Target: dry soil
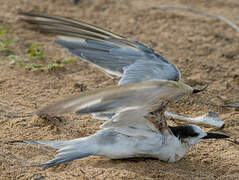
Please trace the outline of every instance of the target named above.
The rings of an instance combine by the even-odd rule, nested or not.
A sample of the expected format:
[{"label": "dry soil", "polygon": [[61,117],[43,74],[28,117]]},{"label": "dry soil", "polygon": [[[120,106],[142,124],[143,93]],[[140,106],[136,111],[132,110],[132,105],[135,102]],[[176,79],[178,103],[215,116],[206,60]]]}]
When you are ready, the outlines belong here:
[{"label": "dry soil", "polygon": [[[195,1],[187,0],[81,0],[78,5],[74,5],[72,0],[46,0],[42,1],[24,0],[0,0],[0,25],[8,29],[8,39],[13,41],[10,47],[11,53],[0,52],[0,179],[38,179],[42,178],[49,179],[239,179],[239,145],[223,140],[205,140],[194,147],[179,163],[167,163],[152,159],[126,160],[111,160],[107,158],[93,156],[63,164],[47,169],[42,169],[32,165],[52,159],[55,154],[54,150],[36,145],[16,143],[5,143],[10,140],[37,140],[70,139],[87,136],[97,131],[102,122],[96,121],[90,116],[84,116],[66,115],[60,119],[46,121],[32,114],[38,109],[63,96],[75,94],[101,87],[116,85],[118,78],[110,78],[101,71],[76,57],[54,43],[54,37],[29,30],[25,28],[23,23],[19,21],[18,9],[33,10],[71,17],[95,24],[132,39],[138,40],[150,46],[176,64],[182,73],[182,80],[192,86],[197,87],[209,84],[207,90],[200,94],[188,98],[184,101],[170,107],[172,111],[194,116],[211,111],[217,112],[226,122],[225,130],[232,133],[232,137],[238,140],[239,122],[239,113],[237,109],[224,107],[218,105],[233,102],[239,102],[239,32],[219,20],[174,10],[162,11],[154,8],[163,5],[190,7],[206,12],[224,16],[239,26],[239,0],[199,0]],[[55,60],[62,60],[73,57],[76,61],[61,68],[46,69],[42,70],[28,68],[17,65],[12,65],[10,54],[23,58],[27,55],[27,48],[34,43],[43,44],[46,58],[42,61],[49,63]]]}]

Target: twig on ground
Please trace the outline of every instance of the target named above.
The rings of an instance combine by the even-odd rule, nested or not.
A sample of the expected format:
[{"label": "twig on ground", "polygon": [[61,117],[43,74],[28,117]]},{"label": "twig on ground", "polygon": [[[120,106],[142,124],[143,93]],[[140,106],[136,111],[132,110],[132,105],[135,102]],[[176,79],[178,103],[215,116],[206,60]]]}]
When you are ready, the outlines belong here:
[{"label": "twig on ground", "polygon": [[34,113],[31,113],[23,115],[16,114],[12,113],[7,113],[9,114],[5,114],[4,117],[12,119],[17,118],[23,118],[30,117],[34,115]]},{"label": "twig on ground", "polygon": [[238,32],[239,32],[239,26],[238,26],[226,18],[222,16],[218,15],[212,14],[205,12],[190,8],[185,7],[171,6],[161,6],[157,7],[154,7],[150,9],[157,10],[177,10],[189,12],[195,14],[197,14],[203,16],[212,18],[217,19],[224,22],[233,28]]}]

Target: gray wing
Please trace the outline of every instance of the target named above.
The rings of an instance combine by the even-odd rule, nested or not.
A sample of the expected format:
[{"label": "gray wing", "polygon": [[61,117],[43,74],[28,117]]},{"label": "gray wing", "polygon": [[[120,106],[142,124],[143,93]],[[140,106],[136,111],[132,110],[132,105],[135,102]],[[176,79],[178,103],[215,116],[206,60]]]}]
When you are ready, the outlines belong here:
[{"label": "gray wing", "polygon": [[23,15],[31,17],[23,20],[31,24],[35,25],[36,29],[44,32],[48,32],[60,35],[58,40],[55,42],[66,48],[72,53],[90,62],[96,66],[103,69],[106,72],[113,75],[123,76],[120,82],[120,84],[156,79],[164,79],[177,81],[180,77],[180,73],[176,67],[166,59],[155,52],[154,50],[139,42],[125,38],[116,34],[95,26],[79,21],[57,16],[52,16],[44,14],[32,12],[19,12]]},{"label": "gray wing", "polygon": [[[147,118],[148,113],[147,107],[143,107],[145,108],[131,109],[127,110],[120,113],[114,116],[108,121],[107,121],[100,126],[102,128],[113,128],[118,131],[125,134],[130,135],[136,135],[141,136],[149,131],[158,132],[158,126],[155,126],[154,122],[149,118]],[[159,118],[157,122],[162,121],[160,124],[166,128],[168,128],[166,120],[163,118]],[[162,128],[164,127],[159,127]]]},{"label": "gray wing", "polygon": [[139,107],[143,107],[154,99],[159,99],[155,103],[160,103],[161,97],[168,95],[169,91],[173,93],[172,94],[177,92],[177,87],[180,89],[179,85],[175,84],[176,83],[180,84],[179,82],[169,81],[165,81],[149,81],[138,83],[125,84],[120,86],[110,87],[102,89],[98,89],[94,91],[83,93],[77,96],[73,96],[59,101],[42,109],[37,113],[40,115],[57,115],[69,112],[81,113],[89,113],[108,112],[112,111],[118,113],[122,112],[128,109],[134,109]]},{"label": "gray wing", "polygon": [[124,69],[124,72],[122,77],[119,82],[119,84],[125,84],[133,82],[139,82],[143,81],[152,80],[163,79],[176,81],[180,79],[180,73],[177,68],[173,65],[172,64],[159,61],[151,60],[146,61],[142,60],[138,60],[133,64]]},{"label": "gray wing", "polygon": [[116,86],[110,88],[106,88],[90,92],[83,93],[78,96],[71,97],[58,101],[55,103],[45,107],[38,112],[38,115],[57,115],[62,113],[73,112],[79,114],[86,113],[115,112],[115,114],[110,120],[105,122],[102,126],[102,128],[112,128],[123,129],[127,128],[136,129],[156,131],[155,130],[154,122],[150,121],[146,116],[151,112],[155,112],[155,110],[159,110],[163,111],[168,102],[187,94],[192,94],[192,88],[185,84],[180,82],[161,80],[156,81],[148,81],[137,83],[133,83]]}]

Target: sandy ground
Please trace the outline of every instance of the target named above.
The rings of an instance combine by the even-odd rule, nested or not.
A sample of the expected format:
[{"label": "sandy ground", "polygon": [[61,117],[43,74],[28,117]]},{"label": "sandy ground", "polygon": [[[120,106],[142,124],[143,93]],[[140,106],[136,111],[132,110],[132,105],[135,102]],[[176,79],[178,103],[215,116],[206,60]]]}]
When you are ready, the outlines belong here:
[{"label": "sandy ground", "polygon": [[170,107],[173,111],[195,116],[210,111],[215,111],[225,120],[226,124],[225,130],[230,131],[233,137],[238,140],[239,122],[239,113],[236,109],[217,106],[212,106],[232,102],[239,102],[239,33],[221,21],[179,11],[162,11],[151,8],[164,5],[174,5],[194,8],[211,13],[222,15],[239,25],[239,0],[219,0],[215,1],[201,0],[196,1],[186,0],[130,0],[83,0],[76,6],[69,0],[47,0],[43,1],[21,0],[0,0],[0,25],[9,28],[8,38],[14,42],[10,45],[13,54],[24,58],[31,43],[43,43],[46,57],[44,61],[49,61],[74,57],[77,61],[62,68],[57,68],[53,70],[29,70],[23,67],[9,65],[10,60],[4,53],[0,54],[0,179],[140,179],[239,179],[239,146],[227,141],[221,140],[217,141],[207,140],[200,143],[179,162],[175,163],[167,163],[156,160],[147,159],[131,160],[110,160],[106,158],[94,156],[74,161],[46,169],[32,166],[37,163],[46,161],[54,157],[55,152],[49,148],[42,147],[35,145],[4,143],[9,140],[32,140],[43,139],[47,140],[60,139],[71,139],[89,135],[97,131],[98,127],[102,122],[96,121],[89,116],[66,115],[60,120],[45,121],[32,114],[38,109],[52,102],[57,98],[67,95],[81,93],[82,89],[75,85],[76,83],[85,85],[88,90],[117,84],[117,78],[110,78],[99,70],[69,54],[62,48],[54,44],[54,37],[40,34],[24,28],[24,24],[18,21],[17,9],[37,10],[54,14],[67,16],[93,23],[117,33],[146,43],[178,66],[182,73],[182,80],[194,87],[210,84],[205,92],[186,99],[186,101]]}]

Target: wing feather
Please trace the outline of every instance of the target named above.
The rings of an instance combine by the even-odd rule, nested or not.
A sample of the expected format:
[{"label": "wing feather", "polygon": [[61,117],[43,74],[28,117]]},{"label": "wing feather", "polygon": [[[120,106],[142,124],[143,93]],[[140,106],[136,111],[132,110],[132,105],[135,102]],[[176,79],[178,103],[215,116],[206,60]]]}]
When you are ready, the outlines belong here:
[{"label": "wing feather", "polygon": [[[124,129],[125,128],[135,129],[140,130],[149,130],[157,132],[158,131],[155,127],[153,123],[152,123],[147,119],[145,117],[148,113],[147,109],[145,108],[138,108],[136,109],[129,109],[118,114],[112,117],[112,119],[111,119],[100,126],[102,128],[112,128],[112,127],[116,128],[120,128]],[[122,127],[125,127],[123,128]]]},{"label": "wing feather", "polygon": [[[56,40],[57,43],[66,48],[72,53],[80,57],[102,69],[106,72],[112,75],[123,76],[120,82],[120,84],[145,81],[146,80],[161,79],[177,81],[180,77],[180,73],[176,67],[165,58],[157,53],[152,49],[145,45],[137,41],[128,39],[111,32],[90,24],[68,18],[57,16],[47,15],[42,13],[32,12],[25,12],[22,11],[18,13],[28,17],[21,20],[33,25],[38,30],[59,35],[60,40]],[[150,72],[153,67],[154,71]]]},{"label": "wing feather", "polygon": [[89,113],[106,112],[110,111],[119,112],[126,108],[138,106],[144,106],[149,101],[166,88],[167,88],[167,81],[149,81],[147,82],[126,84],[121,86],[104,88],[89,92],[84,93],[77,96],[69,97],[60,100],[55,103],[45,107],[38,112],[39,115],[44,114],[54,115],[61,114],[69,112],[82,113]]},{"label": "wing feather", "polygon": [[180,77],[180,73],[176,67],[171,65],[172,64],[157,62],[159,61],[146,61],[140,60],[136,62],[128,67],[124,69],[124,73],[122,77],[119,82],[119,84],[126,84],[132,82],[138,82],[151,80],[164,79],[175,81],[179,80]]},{"label": "wing feather", "polygon": [[112,118],[103,125],[102,128],[115,127],[119,129],[123,127],[143,129],[148,129],[155,130],[154,124],[144,117],[151,111],[153,111],[161,106],[166,102],[184,94],[191,93],[192,89],[184,84],[174,82],[180,79],[180,73],[176,66],[147,46],[137,41],[128,39],[111,32],[90,24],[64,17],[48,15],[42,13],[32,12],[25,12],[21,11],[18,13],[27,17],[22,20],[34,26],[39,31],[56,34],[60,39],[55,41],[62,46],[67,48],[70,52],[93,64],[108,73],[122,77],[119,83],[119,87],[107,88],[76,96],[63,99],[42,109],[37,113],[40,115],[48,114],[55,115],[68,112],[83,113],[93,113],[97,116],[104,114],[103,118],[108,116]]},{"label": "wing feather", "polygon": [[120,128],[125,127],[139,129],[149,129],[153,132],[155,129],[154,124],[145,118],[148,113],[157,110],[163,111],[163,106],[174,99],[182,96],[188,94],[192,93],[192,88],[183,83],[179,82],[171,81],[159,80],[157,81],[148,81],[137,83],[126,84],[115,87],[107,88],[81,94],[77,96],[66,98],[55,103],[45,107],[38,112],[38,115],[55,115],[68,112],[83,113],[115,112],[114,116],[101,127],[104,128],[115,127]]}]

